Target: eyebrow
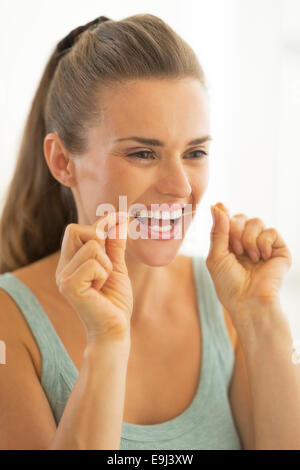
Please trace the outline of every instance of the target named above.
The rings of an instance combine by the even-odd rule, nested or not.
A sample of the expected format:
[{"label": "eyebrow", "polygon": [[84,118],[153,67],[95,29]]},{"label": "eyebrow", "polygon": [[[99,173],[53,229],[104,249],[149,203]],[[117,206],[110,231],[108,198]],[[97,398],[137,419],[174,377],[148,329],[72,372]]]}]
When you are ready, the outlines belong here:
[{"label": "eyebrow", "polygon": [[[148,145],[157,146],[164,146],[164,142],[161,141],[156,139],[136,136],[129,136],[131,137],[120,138],[115,140],[115,142],[125,141],[128,140],[133,140],[140,143]],[[209,135],[207,135],[202,137],[194,139],[187,143],[187,145],[196,145],[201,144],[207,141],[211,141],[212,137]]]}]

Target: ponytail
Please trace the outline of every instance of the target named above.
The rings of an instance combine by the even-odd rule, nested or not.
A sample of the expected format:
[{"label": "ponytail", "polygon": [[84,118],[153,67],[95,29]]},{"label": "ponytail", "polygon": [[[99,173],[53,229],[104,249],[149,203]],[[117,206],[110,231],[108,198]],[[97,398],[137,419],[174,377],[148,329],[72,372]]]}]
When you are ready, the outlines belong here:
[{"label": "ponytail", "polygon": [[61,238],[65,227],[68,223],[77,221],[76,206],[70,188],[62,186],[52,175],[45,160],[43,150],[43,144],[46,133],[44,117],[43,113],[48,90],[55,70],[56,62],[53,55],[47,64],[32,103],[23,134],[14,174],[7,191],[6,198],[0,222],[0,273],[13,270],[33,262],[58,250],[61,242]]}]

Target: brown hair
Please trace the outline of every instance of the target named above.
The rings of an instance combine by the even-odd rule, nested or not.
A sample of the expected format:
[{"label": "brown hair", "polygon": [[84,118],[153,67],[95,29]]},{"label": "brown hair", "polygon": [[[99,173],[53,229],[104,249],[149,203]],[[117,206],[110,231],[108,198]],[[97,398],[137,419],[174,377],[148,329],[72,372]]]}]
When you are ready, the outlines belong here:
[{"label": "brown hair", "polygon": [[103,17],[75,30],[58,43],[47,63],[31,105],[23,133],[14,174],[6,193],[0,223],[0,273],[15,270],[51,254],[60,249],[65,227],[72,222],[78,223],[76,206],[71,189],[63,185],[52,176],[44,156],[44,139],[47,133],[54,132],[59,136],[67,151],[73,154],[83,153],[87,148],[88,127],[101,121],[101,86],[112,86],[129,80],[157,78],[162,79],[177,79],[189,77],[199,80],[206,90],[204,73],[192,48],[169,26],[161,19],[151,14],[138,14],[118,21]]}]

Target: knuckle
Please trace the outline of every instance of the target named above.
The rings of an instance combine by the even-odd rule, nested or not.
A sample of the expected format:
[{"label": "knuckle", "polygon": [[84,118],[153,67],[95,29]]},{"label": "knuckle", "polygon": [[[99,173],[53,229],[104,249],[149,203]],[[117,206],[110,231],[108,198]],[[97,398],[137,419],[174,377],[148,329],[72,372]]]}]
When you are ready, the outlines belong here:
[{"label": "knuckle", "polygon": [[96,261],[95,262],[94,269],[97,274],[97,278],[102,280],[106,280],[109,275],[104,267]]},{"label": "knuckle", "polygon": [[245,235],[245,233],[242,238],[242,242],[244,246],[248,249],[252,247],[254,243],[253,237],[252,239],[249,235]]},{"label": "knuckle", "polygon": [[264,232],[259,233],[256,239],[256,242],[260,244],[260,245],[264,245],[270,243],[272,240],[268,237],[265,236],[268,235]]},{"label": "knuckle", "polygon": [[101,264],[94,258],[87,260],[88,267],[90,270],[96,272],[98,277],[102,279],[108,278],[107,277],[108,275],[105,269],[102,264]]},{"label": "knuckle", "polygon": [[69,236],[70,235],[74,233],[76,229],[78,224],[72,223],[71,223],[67,225],[65,231],[65,235]]},{"label": "knuckle", "polygon": [[100,250],[100,248],[99,243],[94,239],[90,239],[86,244],[88,248],[88,250],[93,254],[97,254]]},{"label": "knuckle", "polygon": [[264,225],[264,223],[261,219],[256,217],[257,218],[252,218],[247,221],[247,225]]},{"label": "knuckle", "polygon": [[71,282],[70,278],[66,278],[64,279],[59,279],[57,283],[58,289],[60,293],[64,295],[65,294],[70,291],[71,287]]},{"label": "knuckle", "polygon": [[87,242],[88,247],[90,253],[97,265],[97,267],[100,266],[104,269],[108,271],[112,271],[113,270],[113,266],[111,261],[104,251],[102,247],[101,247],[96,239],[92,239]]},{"label": "knuckle", "polygon": [[86,263],[90,269],[98,269],[99,267],[99,262],[95,260],[97,259],[92,258],[88,260],[87,261]]}]

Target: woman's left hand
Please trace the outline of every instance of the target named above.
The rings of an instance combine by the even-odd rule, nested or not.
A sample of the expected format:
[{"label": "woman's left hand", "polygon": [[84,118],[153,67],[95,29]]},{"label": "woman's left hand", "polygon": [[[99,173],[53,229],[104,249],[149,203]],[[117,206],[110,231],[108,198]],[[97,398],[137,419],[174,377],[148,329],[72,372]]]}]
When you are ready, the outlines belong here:
[{"label": "woman's left hand", "polygon": [[[286,244],[275,228],[266,228],[262,220],[258,218],[248,219],[245,214],[238,214],[230,218],[229,212],[221,202],[211,208],[214,222],[211,232],[211,242],[206,264],[212,278],[218,298],[222,304],[232,316],[240,316],[245,309],[260,305],[264,306],[279,303],[279,291],[284,277],[291,266],[292,262],[291,254]],[[244,251],[240,255],[234,243],[240,242]],[[254,249],[259,255],[260,259],[256,262],[251,253]]]}]

